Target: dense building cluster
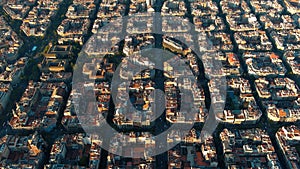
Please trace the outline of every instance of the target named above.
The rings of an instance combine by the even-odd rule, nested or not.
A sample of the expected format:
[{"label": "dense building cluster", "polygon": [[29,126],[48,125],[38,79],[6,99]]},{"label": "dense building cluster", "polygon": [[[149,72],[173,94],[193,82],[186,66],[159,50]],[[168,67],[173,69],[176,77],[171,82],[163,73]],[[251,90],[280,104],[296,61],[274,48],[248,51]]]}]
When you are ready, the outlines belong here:
[{"label": "dense building cluster", "polygon": [[43,164],[45,160],[46,155],[44,151],[45,151],[46,145],[47,144],[44,140],[41,135],[36,132],[27,136],[10,135],[6,135],[0,139],[0,145],[1,162],[0,164],[1,168],[30,168],[37,169],[43,167]]},{"label": "dense building cluster", "polygon": [[59,27],[57,29],[57,34],[62,37],[59,40],[60,43],[71,41],[74,41],[83,44],[84,40],[84,36],[88,33],[87,30],[89,29],[90,25],[90,16],[91,16],[95,13],[95,9],[96,7],[93,0],[85,0],[81,1],[79,0],[75,0],[71,6],[69,6],[66,15],[67,18],[63,20]]},{"label": "dense building cluster", "polygon": [[3,5],[3,8],[8,15],[13,19],[22,20],[26,16],[29,11],[31,6],[33,6],[36,2],[38,0],[24,0],[26,1],[20,0],[4,0],[0,2],[1,5]]},{"label": "dense building cluster", "polygon": [[18,52],[20,48],[23,44],[23,42],[7,23],[3,17],[0,17],[0,28],[1,32],[0,39],[0,57],[2,60],[5,59],[11,60],[15,59],[19,56],[18,53]]},{"label": "dense building cluster", "polygon": [[[150,169],[155,168],[181,169],[192,168],[270,168],[277,169],[286,168],[295,169],[299,168],[300,144],[299,122],[300,118],[300,52],[300,6],[298,0],[109,0],[1,0],[0,5],[0,149],[0,168],[37,168],[55,169],[60,168],[90,169],[107,168],[111,169],[126,168]],[[188,133],[173,130],[163,138],[167,144],[178,143],[162,154],[155,156],[153,149],[165,149],[154,137],[175,125],[194,125]],[[213,134],[202,131],[207,120],[216,120],[220,125],[214,124],[208,127],[216,130]],[[107,134],[106,138],[85,131],[86,127],[101,129]],[[105,129],[106,122],[119,133],[111,138]],[[82,77],[73,77],[73,71],[81,73]],[[155,18],[154,12],[161,12],[161,18]],[[84,63],[76,63],[77,59],[85,58]],[[123,15],[129,17],[122,20]],[[75,86],[77,80],[82,81]]]},{"label": "dense building cluster", "polygon": [[219,115],[219,118],[223,121],[229,123],[239,124],[244,123],[249,123],[247,124],[255,123],[259,120],[262,115],[262,111],[259,108],[253,95],[249,81],[240,77],[238,78],[229,78],[227,84],[229,88],[227,93],[227,97],[225,109],[223,113]]},{"label": "dense building cluster", "polygon": [[268,117],[270,120],[278,122],[279,121],[294,122],[299,120],[299,88],[297,84],[293,80],[289,78],[273,78],[275,79],[267,78],[260,78],[255,81],[256,89],[259,96],[263,104],[266,109]]},{"label": "dense building cluster", "polygon": [[276,140],[278,143],[280,147],[280,148],[284,155],[284,159],[286,163],[288,168],[300,169],[299,162],[299,140],[300,132],[299,127],[293,126],[286,126],[288,127],[283,127],[278,130],[276,134]]},{"label": "dense building cluster", "polygon": [[246,167],[251,166],[255,168],[263,168],[267,167],[274,168],[281,168],[281,164],[278,160],[278,156],[273,146],[270,138],[266,132],[260,129],[255,128],[247,130],[233,130],[224,129],[220,134],[220,138],[222,142],[222,146],[223,150],[225,165],[227,168]]},{"label": "dense building cluster", "polygon": [[23,18],[23,22],[20,28],[27,36],[44,36],[48,28],[55,16],[59,8],[59,4],[63,1],[61,0],[50,1],[46,0],[37,0],[38,5],[33,7],[24,20]]},{"label": "dense building cluster", "polygon": [[56,126],[57,119],[63,107],[63,103],[68,91],[67,86],[63,82],[59,83],[30,82],[28,86],[22,96],[20,100],[16,105],[16,109],[13,112],[13,116],[9,123],[13,129],[26,129],[45,128],[46,130],[50,130]]}]

